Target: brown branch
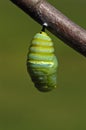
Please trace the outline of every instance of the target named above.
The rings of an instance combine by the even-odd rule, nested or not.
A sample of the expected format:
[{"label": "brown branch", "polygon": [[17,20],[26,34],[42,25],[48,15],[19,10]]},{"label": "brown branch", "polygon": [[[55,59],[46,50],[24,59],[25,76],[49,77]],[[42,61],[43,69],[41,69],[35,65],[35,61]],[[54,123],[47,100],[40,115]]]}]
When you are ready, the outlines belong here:
[{"label": "brown branch", "polygon": [[74,23],[59,11],[47,2],[48,1],[42,0],[11,0],[12,2],[18,6],[28,14],[35,20],[39,23],[42,24],[45,22],[48,24],[48,30],[54,34],[70,46],[83,55],[86,56],[86,30],[85,30],[79,26]]}]

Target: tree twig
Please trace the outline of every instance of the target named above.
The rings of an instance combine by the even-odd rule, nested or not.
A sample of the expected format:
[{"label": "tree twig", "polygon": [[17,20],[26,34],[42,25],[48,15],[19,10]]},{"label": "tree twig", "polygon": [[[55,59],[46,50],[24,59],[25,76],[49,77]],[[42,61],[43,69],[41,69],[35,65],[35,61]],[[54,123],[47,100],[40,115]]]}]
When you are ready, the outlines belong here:
[{"label": "tree twig", "polygon": [[35,20],[42,25],[45,21],[48,25],[47,29],[58,37],[71,47],[73,48],[80,53],[85,56],[86,56],[86,30],[85,30],[73,22],[64,15],[50,4],[45,0],[11,0],[12,2],[18,6],[23,10]]}]

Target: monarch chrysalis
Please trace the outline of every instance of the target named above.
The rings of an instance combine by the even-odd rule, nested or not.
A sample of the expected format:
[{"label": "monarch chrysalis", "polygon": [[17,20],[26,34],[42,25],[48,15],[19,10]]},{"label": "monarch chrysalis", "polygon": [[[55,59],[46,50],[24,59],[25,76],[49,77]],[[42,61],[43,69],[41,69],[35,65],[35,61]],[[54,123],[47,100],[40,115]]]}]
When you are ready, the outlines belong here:
[{"label": "monarch chrysalis", "polygon": [[29,51],[27,55],[27,70],[30,75],[33,82],[34,82],[35,86],[39,91],[46,92],[51,90],[56,87],[56,74],[58,63],[55,55],[54,54],[54,50],[53,43],[51,39],[47,34],[47,32],[46,34],[43,28],[41,32],[36,34],[33,38],[30,46]]}]

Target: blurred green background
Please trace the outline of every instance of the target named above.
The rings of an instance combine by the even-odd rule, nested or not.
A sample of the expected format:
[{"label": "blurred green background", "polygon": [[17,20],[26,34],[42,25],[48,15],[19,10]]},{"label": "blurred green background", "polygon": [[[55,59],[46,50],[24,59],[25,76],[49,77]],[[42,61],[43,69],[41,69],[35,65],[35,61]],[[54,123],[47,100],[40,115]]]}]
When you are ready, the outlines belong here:
[{"label": "blurred green background", "polygon": [[[52,92],[46,93],[42,93],[37,90],[31,80],[27,72],[26,65],[26,59],[29,45],[31,40],[35,33],[40,32],[41,26],[33,20],[26,14],[18,8],[8,0],[1,0],[0,3],[0,130],[86,130],[86,58],[73,50],[57,38],[52,34],[48,32],[52,38],[55,44],[56,52],[57,57],[59,62],[58,77],[57,89],[53,90]],[[72,20],[81,26],[86,29],[86,0],[47,0]]]}]

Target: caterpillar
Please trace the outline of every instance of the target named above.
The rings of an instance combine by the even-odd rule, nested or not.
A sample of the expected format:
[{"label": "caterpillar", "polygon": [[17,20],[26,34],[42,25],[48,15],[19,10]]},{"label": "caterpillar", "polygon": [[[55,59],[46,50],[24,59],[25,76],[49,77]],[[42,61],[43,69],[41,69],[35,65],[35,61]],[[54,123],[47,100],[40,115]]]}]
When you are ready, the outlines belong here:
[{"label": "caterpillar", "polygon": [[54,53],[54,49],[52,40],[45,31],[43,25],[43,29],[33,37],[29,50],[28,54],[27,55],[27,70],[30,75],[33,82],[34,82],[35,86],[39,91],[43,92],[47,92],[55,88],[56,88],[56,82],[57,78],[56,77],[57,73],[56,75],[58,64],[58,62],[56,57]]}]

